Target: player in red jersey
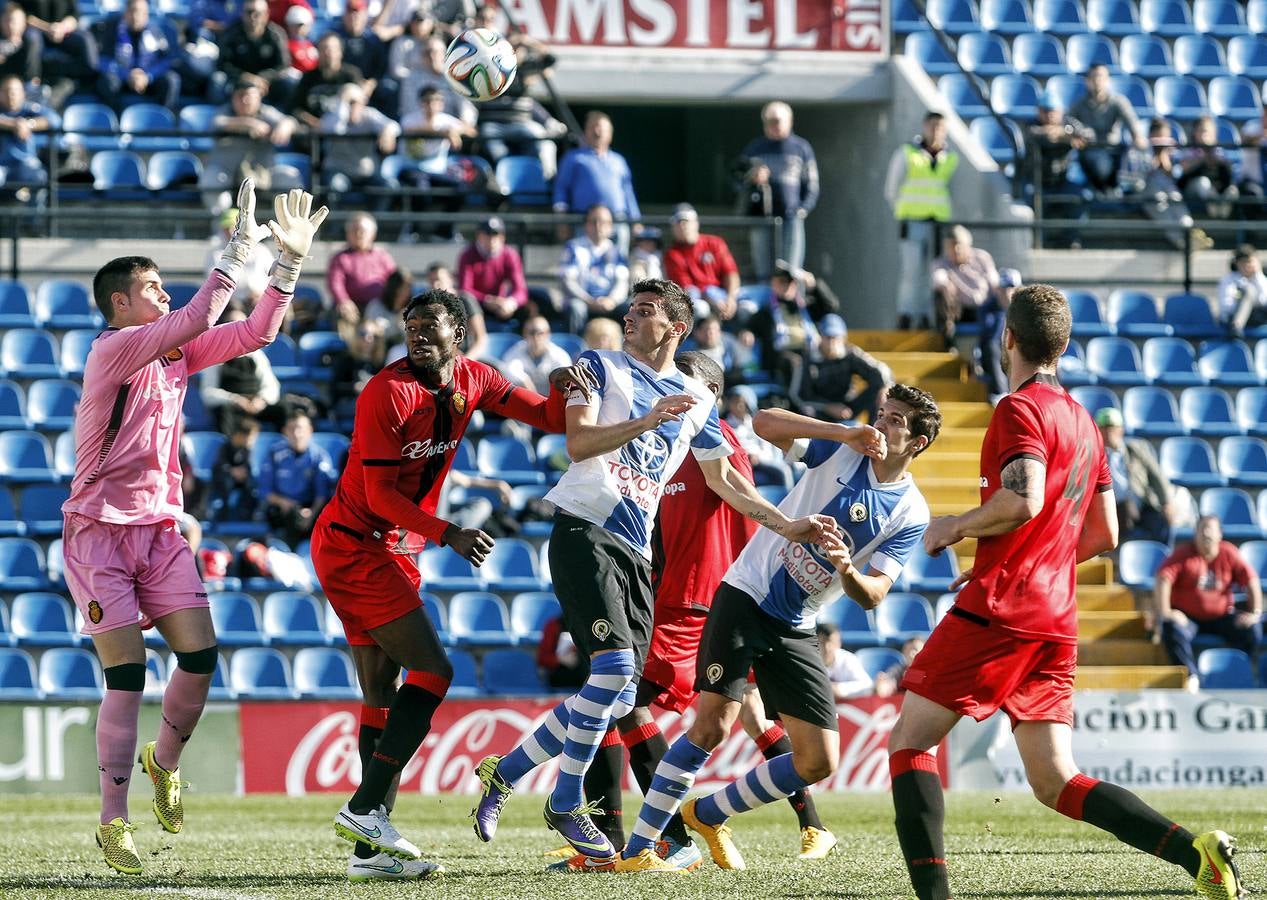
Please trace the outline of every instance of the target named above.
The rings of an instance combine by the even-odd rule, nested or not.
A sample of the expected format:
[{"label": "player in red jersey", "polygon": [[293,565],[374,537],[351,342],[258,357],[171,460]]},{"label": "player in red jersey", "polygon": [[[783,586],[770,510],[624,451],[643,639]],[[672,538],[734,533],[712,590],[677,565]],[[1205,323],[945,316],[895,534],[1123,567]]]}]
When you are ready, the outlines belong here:
[{"label": "player in red jersey", "polygon": [[[402,769],[421,744],[452,677],[452,667],[419,597],[421,579],[404,532],[447,547],[479,566],[493,548],[493,540],[479,529],[463,529],[435,516],[443,481],[471,418],[477,409],[493,412],[557,434],[565,429],[565,394],[555,389],[548,399],[513,385],[492,367],[457,355],[465,327],[465,307],[456,295],[434,289],[413,298],[403,312],[407,357],[387,366],[370,380],[358,400],[348,460],[333,497],[317,521],[311,543],[312,562],[327,596],[344,625],[364,697],[360,738],[363,781],[335,818],[335,832],[358,845],[348,873],[355,880],[428,877],[439,867],[421,860],[418,848],[399,834],[388,819],[389,797]],[[571,368],[554,372],[553,383],[587,391],[584,373]],[[400,668],[408,670],[404,685],[395,687]]]},{"label": "player in red jersey", "polygon": [[979,538],[975,566],[961,575],[962,592],[903,677],[906,696],[889,744],[896,831],[919,900],[945,900],[950,897],[943,838],[944,803],[934,750],[963,714],[982,721],[1001,707],[1009,716],[1028,779],[1037,800],[1064,815],[1096,825],[1130,845],[1185,868],[1194,877],[1200,896],[1227,900],[1241,896],[1232,838],[1218,830],[1195,836],[1158,813],[1124,788],[1081,775],[1072,757],[1073,689],[1077,654],[1076,563],[1116,547],[1118,531],[1110,471],[1099,433],[1088,414],[1056,381],[1056,363],[1070,340],[1071,314],[1067,299],[1053,287],[1036,283],[1017,291],[1007,312],[1002,358],[1012,391],[997,405],[981,451],[981,505],[963,514],[933,519],[924,536],[926,551],[936,554],[966,537]]}]

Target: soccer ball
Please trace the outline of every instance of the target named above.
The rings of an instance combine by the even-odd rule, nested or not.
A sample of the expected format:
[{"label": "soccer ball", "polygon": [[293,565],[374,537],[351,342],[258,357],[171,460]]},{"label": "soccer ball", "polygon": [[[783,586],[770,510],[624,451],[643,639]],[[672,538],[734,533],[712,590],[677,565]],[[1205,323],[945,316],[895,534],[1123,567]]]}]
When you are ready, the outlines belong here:
[{"label": "soccer ball", "polygon": [[515,53],[508,41],[495,31],[484,28],[471,28],[458,35],[447,48],[444,63],[444,74],[449,83],[459,95],[478,102],[490,100],[502,95],[513,82],[517,69]]}]

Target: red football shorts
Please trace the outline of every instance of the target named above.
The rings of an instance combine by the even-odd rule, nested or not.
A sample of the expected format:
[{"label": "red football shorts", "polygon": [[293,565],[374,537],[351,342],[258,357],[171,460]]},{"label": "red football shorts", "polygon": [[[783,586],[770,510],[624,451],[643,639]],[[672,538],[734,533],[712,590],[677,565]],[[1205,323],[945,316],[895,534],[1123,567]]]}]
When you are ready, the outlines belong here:
[{"label": "red football shorts", "polygon": [[702,632],[707,615],[706,611],[675,606],[671,607],[658,605],[654,608],[654,620],[651,642],[643,669],[643,680],[665,689],[649,702],[666,710],[680,713],[685,711],[695,699],[696,657]]},{"label": "red football shorts", "polygon": [[422,604],[420,596],[421,578],[413,556],[390,552],[385,543],[366,541],[332,528],[320,520],[313,530],[310,547],[311,558],[323,590],[342,623],[350,645],[368,646],[376,644],[368,632],[419,608]]},{"label": "red football shorts", "polygon": [[1014,728],[1021,721],[1057,722],[1073,726],[1073,688],[1077,659],[1077,645],[1022,638],[966,620],[952,613],[947,615],[936,628],[903,677],[901,687],[956,712],[982,722],[1001,707],[1010,717]]}]

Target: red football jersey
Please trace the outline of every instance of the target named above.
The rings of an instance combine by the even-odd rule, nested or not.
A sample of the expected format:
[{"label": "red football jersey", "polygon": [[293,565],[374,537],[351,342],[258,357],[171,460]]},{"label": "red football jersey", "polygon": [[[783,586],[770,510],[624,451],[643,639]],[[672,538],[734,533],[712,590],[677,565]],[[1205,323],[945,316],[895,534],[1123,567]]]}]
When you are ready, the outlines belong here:
[{"label": "red football jersey", "polygon": [[702,234],[694,245],[674,244],[664,252],[663,265],[666,277],[676,282],[684,288],[694,287],[700,290],[714,286],[725,287],[725,276],[737,271],[737,266],[725,241],[717,235]]},{"label": "red football jersey", "polygon": [[1088,413],[1050,376],[1037,375],[1000,401],[989,424],[981,454],[981,500],[983,504],[1000,488],[1001,471],[1021,456],[1038,460],[1047,467],[1043,509],[1035,518],[1008,534],[979,538],[972,579],[960,591],[956,605],[962,610],[988,620],[990,625],[1025,638],[1077,643],[1076,586],[1076,548],[1095,493],[1112,489],[1112,479],[1101,436]]},{"label": "red football jersey", "polygon": [[[754,522],[733,509],[708,487],[699,464],[689,453],[664,488],[653,539],[652,554],[653,581],[656,606],[689,608],[698,611],[707,610],[724,575],[758,527]],[[751,481],[753,477],[752,464],[732,428],[724,420],[720,422],[723,435],[734,451],[728,458],[731,465]]]}]

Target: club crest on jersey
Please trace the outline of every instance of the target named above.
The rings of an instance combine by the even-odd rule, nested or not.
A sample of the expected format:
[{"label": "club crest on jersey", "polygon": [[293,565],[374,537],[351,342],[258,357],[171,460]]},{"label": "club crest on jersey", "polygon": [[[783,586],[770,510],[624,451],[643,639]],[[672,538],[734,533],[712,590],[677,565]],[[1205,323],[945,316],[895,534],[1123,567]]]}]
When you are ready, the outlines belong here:
[{"label": "club crest on jersey", "polygon": [[610,622],[605,619],[599,619],[593,623],[591,630],[595,638],[600,641],[606,640],[612,632],[612,627]]},{"label": "club crest on jersey", "polygon": [[452,398],[453,409],[460,415],[464,414],[467,404],[467,400],[464,394],[460,393],[455,393]]},{"label": "club crest on jersey", "polygon": [[867,509],[863,503],[855,502],[849,507],[848,514],[850,521],[854,523],[860,523],[866,520],[868,515]]},{"label": "club crest on jersey", "polygon": [[103,617],[103,611],[100,603],[96,600],[91,600],[88,605],[88,614],[90,621],[94,624],[99,624]]},{"label": "club crest on jersey", "polygon": [[717,663],[713,663],[706,668],[705,676],[709,684],[715,684],[719,682],[723,674],[723,667]]}]

